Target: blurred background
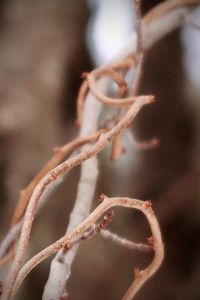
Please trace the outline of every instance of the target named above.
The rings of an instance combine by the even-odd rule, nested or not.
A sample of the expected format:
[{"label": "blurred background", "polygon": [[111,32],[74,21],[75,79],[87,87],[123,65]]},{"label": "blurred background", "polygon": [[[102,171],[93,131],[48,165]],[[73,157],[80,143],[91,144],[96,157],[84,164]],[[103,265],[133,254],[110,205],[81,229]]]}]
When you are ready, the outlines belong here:
[{"label": "blurred background", "polygon": [[[134,28],[134,14],[131,0],[76,0],[72,1],[56,0],[0,0],[0,205],[0,238],[2,239],[7,231],[21,189],[23,189],[51,156],[53,147],[64,144],[72,139],[78,134],[78,130],[74,127],[76,99],[81,80],[81,73],[92,69],[97,65],[104,64],[118,52]],[[151,199],[162,230],[165,247],[165,260],[158,272],[140,291],[134,299],[139,300],[145,299],[196,300],[200,299],[200,216],[199,170],[200,128],[200,30],[186,25],[182,30],[176,30],[157,43],[146,55],[140,89],[141,94],[154,94],[157,100],[155,104],[144,108],[137,118],[132,128],[135,138],[140,141],[156,136],[161,140],[158,148],[146,151],[140,151],[127,144],[127,154],[115,163],[111,162],[109,150],[100,155],[99,176],[94,207],[98,204],[97,195],[102,192],[110,196],[127,196],[142,199]],[[81,300],[86,299],[120,299],[133,279],[135,267],[143,268],[152,260],[152,255],[127,250],[97,236],[81,244],[79,253],[73,265],[72,275],[67,289],[70,295],[69,299]],[[64,234],[75,198],[80,168],[75,168],[51,194],[45,208],[40,211],[34,223],[28,256],[31,256]],[[132,240],[145,242],[150,233],[146,220],[140,213],[126,209],[115,209],[115,217],[110,227],[114,231]],[[31,271],[15,299],[41,299],[43,287],[48,277],[50,258]],[[142,3],[142,14],[161,1],[147,0]],[[196,10],[193,15],[194,19],[200,23],[200,11]],[[0,280],[4,278],[8,269],[4,268],[0,272]]]}]

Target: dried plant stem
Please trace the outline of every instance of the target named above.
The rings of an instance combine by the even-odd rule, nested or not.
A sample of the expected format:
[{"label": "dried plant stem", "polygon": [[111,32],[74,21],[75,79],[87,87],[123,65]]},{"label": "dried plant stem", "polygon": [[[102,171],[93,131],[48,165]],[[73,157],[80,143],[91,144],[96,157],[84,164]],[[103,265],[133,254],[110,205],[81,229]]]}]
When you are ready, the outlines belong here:
[{"label": "dried plant stem", "polygon": [[[124,62],[109,65],[107,68],[98,68],[93,71],[89,73],[83,72],[82,77],[87,79],[83,82],[79,91],[78,97],[77,100],[77,118],[75,123],[80,126],[82,119],[83,107],[86,95],[90,88],[90,83],[88,79],[89,74],[93,76],[97,79],[103,76],[106,76],[111,79],[118,84],[119,92],[120,97],[123,97],[127,89],[126,83],[123,78],[120,74],[116,72],[116,70],[125,69],[129,67],[134,63],[133,59],[130,57],[123,61]],[[99,100],[104,103],[104,97],[102,101],[102,97],[100,96],[98,100]],[[98,89],[94,88],[95,92]],[[113,100],[112,98],[111,101]]]},{"label": "dried plant stem", "polygon": [[192,6],[190,7],[200,4],[200,1],[198,0],[169,0],[156,6],[148,13],[146,15],[143,19],[143,25],[147,25],[151,23],[153,21],[157,19],[161,19],[162,17],[168,13],[172,12],[181,7],[188,6],[186,7]]},{"label": "dried plant stem", "polygon": [[142,243],[137,243],[126,239],[122,237],[121,237],[115,233],[114,233],[107,229],[100,231],[100,235],[106,239],[110,240],[115,243],[123,247],[127,248],[131,250],[137,250],[142,252],[146,252],[151,251],[153,250],[153,246],[151,245],[146,244]]},{"label": "dried plant stem", "polygon": [[[151,207],[150,201],[142,201],[134,199],[128,198],[109,198],[104,195],[104,200],[85,220],[69,233],[57,241],[40,252],[27,262],[20,271],[17,277],[14,287],[12,291],[12,297],[14,295],[24,279],[32,269],[42,261],[62,248],[66,251],[70,248],[71,243],[76,240],[81,238],[84,232],[85,232],[110,208],[115,206],[119,206],[133,208],[137,209],[144,213],[149,223],[151,230],[152,234],[153,248],[155,253],[154,258],[150,265],[144,270],[140,271],[132,284],[123,298],[127,300],[132,298],[132,297],[139,289],[156,271],[159,267],[163,259],[164,255],[164,249],[161,235],[158,222]],[[138,284],[134,284],[135,281]]]},{"label": "dried plant stem", "polygon": [[[10,299],[13,292],[13,286],[17,284],[16,277],[19,281],[18,273],[22,265],[29,238],[32,224],[35,214],[37,204],[42,194],[49,184],[53,182],[64,172],[78,165],[92,157],[93,162],[97,160],[93,157],[102,150],[107,144],[127,127],[128,127],[135,116],[143,105],[148,103],[150,100],[144,97],[140,97],[130,108],[124,118],[112,129],[108,132],[101,135],[95,145],[73,158],[61,164],[48,173],[37,185],[31,197],[26,211],[24,223],[19,242],[19,246],[10,272],[5,282],[5,286],[3,292],[2,299]],[[142,21],[142,43],[144,50],[150,48],[154,43],[172,30],[182,24],[182,15],[188,11],[187,7],[199,4],[200,0],[169,0],[158,6],[145,16]],[[97,102],[91,93],[88,94],[84,109],[83,120],[80,134],[89,134],[96,130],[98,126],[98,118],[101,108],[101,104]],[[154,273],[163,257],[163,249],[159,252],[156,247],[155,252],[154,264],[152,264],[138,275],[123,299],[131,299],[136,292],[144,282],[147,279]],[[136,48],[136,41],[134,36],[128,42],[127,46],[118,57],[119,60],[135,52]],[[75,203],[75,208],[71,217],[71,225],[76,224],[79,213],[76,208],[79,208],[80,201],[84,198],[80,196],[78,200],[79,204]],[[66,246],[66,237],[60,242],[55,244],[53,248],[48,248],[48,251],[43,253],[40,259],[52,251],[56,252],[55,248]],[[91,201],[91,196],[94,190],[94,184],[89,184],[87,192],[89,201]],[[99,89],[101,92],[100,99],[103,94],[107,86],[108,80],[103,82],[104,87]],[[68,262],[70,266],[76,251],[70,251],[72,255]],[[88,89],[88,84],[86,80],[84,92],[84,99]],[[89,209],[90,204],[87,204],[83,212],[84,216]],[[83,183],[86,172],[83,172],[81,183]],[[91,116],[94,120],[89,122],[87,120]],[[63,285],[66,281],[65,278],[61,278]],[[80,187],[78,195],[84,189]],[[90,221],[92,215],[88,217]],[[143,104],[140,102],[145,99]],[[87,162],[83,163],[83,167]],[[93,182],[95,184],[96,177]],[[94,167],[95,163],[91,166]],[[93,117],[93,111],[95,112]]]},{"label": "dried plant stem", "polygon": [[[145,23],[145,18],[143,19],[142,24],[142,28],[143,44],[144,50],[148,49],[155,43],[164,36],[171,31],[181,25],[182,21],[181,19],[183,12],[188,10],[183,8],[179,2],[179,6],[175,12],[168,13],[168,11],[166,8],[164,9],[165,13],[165,18],[160,17],[159,13],[160,7],[158,10],[158,15],[155,14],[155,17],[151,19],[149,24]],[[134,35],[127,43],[127,45],[122,51],[114,60],[117,61],[124,60],[124,57],[129,56],[134,58],[133,54],[136,49],[136,41]],[[65,278],[60,276],[57,282],[57,287],[62,280],[62,286],[65,286],[66,282]],[[49,280],[48,285],[46,289],[48,295],[48,288],[51,289],[51,285],[55,286],[54,275],[53,280]],[[50,276],[58,271],[52,267],[51,269]],[[51,292],[49,291],[49,296],[43,299],[51,299]],[[85,95],[82,96],[81,102],[83,105]],[[68,267],[72,261],[70,257],[68,260]],[[104,85],[104,89],[99,88],[102,94],[105,89]],[[190,0],[188,3],[184,3],[186,6],[191,4]],[[86,95],[86,86],[87,84],[85,80],[85,93]],[[166,7],[166,3],[163,3],[163,6]],[[148,19],[149,14],[147,14],[146,17]],[[104,82],[106,86],[106,81],[104,81]],[[192,4],[196,4],[195,0],[194,3]],[[68,272],[66,270],[65,274]],[[176,2],[176,0],[173,1]],[[150,15],[151,17],[151,12]],[[108,80],[107,83],[108,85]]]},{"label": "dried plant stem", "polygon": [[19,243],[14,260],[3,291],[2,299],[10,299],[12,293],[12,289],[16,279],[18,273],[22,265],[28,244],[30,233],[36,210],[37,205],[40,198],[47,187],[48,186],[57,179],[60,175],[78,165],[92,157],[98,154],[102,149],[106,147],[111,140],[122,131],[130,126],[131,123],[140,110],[143,106],[152,102],[154,98],[151,96],[140,96],[137,100],[131,107],[127,113],[121,121],[113,128],[109,132],[101,134],[98,141],[91,148],[91,149],[77,155],[69,160],[64,162],[53,169],[46,175],[42,179],[37,185],[30,199],[25,215],[25,217],[19,241]]},{"label": "dried plant stem", "polygon": [[[54,155],[42,169],[34,178],[27,187],[27,188],[22,191],[16,208],[12,218],[11,225],[11,229],[20,221],[23,216],[29,200],[36,186],[39,182],[49,171],[55,167],[74,151],[76,149],[84,144],[93,142],[98,139],[100,135],[100,131],[95,133],[94,133],[84,137],[79,137],[61,147],[57,147],[54,149],[55,153]],[[10,230],[8,240],[6,236],[0,246],[0,259],[5,254],[11,243],[14,239],[10,237],[15,237],[17,232],[19,233],[22,224],[16,228],[18,230]],[[14,244],[9,250],[7,256],[0,261],[0,268],[10,261],[13,257],[14,251]]]},{"label": "dried plant stem", "polygon": [[54,168],[60,163],[76,149],[87,143],[91,143],[99,138],[100,132],[97,132],[90,135],[83,137],[79,137],[70,142],[63,146],[54,148],[55,154],[36,176],[34,178],[30,183],[26,189],[21,192],[21,195],[19,200],[11,222],[11,226],[13,227],[13,225],[17,224],[24,214],[26,208],[31,195],[34,189],[38,183],[50,170]]}]

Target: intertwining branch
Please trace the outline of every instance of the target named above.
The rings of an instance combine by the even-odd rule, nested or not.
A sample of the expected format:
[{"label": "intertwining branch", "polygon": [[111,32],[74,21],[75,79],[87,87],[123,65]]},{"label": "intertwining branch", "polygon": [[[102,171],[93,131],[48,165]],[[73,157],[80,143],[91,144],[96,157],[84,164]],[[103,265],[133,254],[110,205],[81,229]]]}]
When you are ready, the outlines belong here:
[{"label": "intertwining branch", "polygon": [[[130,87],[126,85],[125,76],[130,69],[135,68],[139,70],[136,74],[136,82],[140,76],[142,59],[138,59],[137,54],[142,55],[158,40],[171,31],[182,24],[183,16],[190,12],[190,8],[199,4],[200,0],[169,0],[157,6],[144,17],[137,27],[138,43],[135,35],[128,41],[127,46],[113,62],[105,68],[100,68],[88,73],[83,74],[84,80],[78,99],[78,112],[77,122],[80,126],[80,137],[63,147],[57,149],[54,156],[21,194],[19,204],[15,212],[12,222],[12,228],[0,246],[0,255],[6,262],[14,256],[10,271],[3,287],[2,299],[11,299],[14,295],[28,273],[39,263],[54,253],[58,252],[51,265],[50,275],[43,294],[43,299],[60,299],[65,289],[66,283],[70,275],[72,262],[77,252],[79,243],[88,233],[92,236],[95,231],[93,227],[98,219],[110,208],[114,206],[124,206],[139,209],[144,213],[150,225],[152,233],[152,247],[155,253],[152,263],[144,270],[135,272],[135,279],[122,299],[132,299],[135,294],[146,280],[155,273],[162,261],[164,253],[159,226],[149,202],[125,198],[110,198],[104,197],[104,201],[90,214],[91,205],[95,189],[98,171],[96,155],[112,142],[115,150],[114,158],[121,156],[121,136],[130,126],[142,107],[153,102],[154,96],[136,96],[138,83]],[[80,164],[82,164],[80,181],[74,207],[70,216],[70,221],[65,235],[60,239],[36,255],[23,265],[24,259],[28,245],[33,221],[42,195],[47,188],[67,171]],[[103,105],[108,105],[120,108],[122,112],[117,116],[117,121],[113,127],[98,131],[99,127],[99,116]],[[119,95],[115,100],[105,95],[112,79],[117,85]],[[112,233],[101,230],[101,234],[110,238],[114,241],[123,244],[122,239]],[[82,145],[80,153],[72,156],[67,160],[62,162],[67,156]],[[22,229],[15,254],[13,250],[13,243]]]}]

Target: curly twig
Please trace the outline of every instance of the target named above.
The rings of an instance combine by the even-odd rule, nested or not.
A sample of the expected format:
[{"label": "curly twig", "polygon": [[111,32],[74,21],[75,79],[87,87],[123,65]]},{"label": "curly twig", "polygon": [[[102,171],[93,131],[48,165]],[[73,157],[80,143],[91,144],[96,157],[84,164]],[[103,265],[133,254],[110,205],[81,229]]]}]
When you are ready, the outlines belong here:
[{"label": "curly twig", "polygon": [[25,215],[24,223],[22,228],[18,246],[14,260],[3,291],[2,299],[10,299],[12,293],[12,289],[19,271],[23,262],[26,249],[28,245],[29,238],[31,229],[35,214],[37,205],[43,193],[49,185],[57,179],[61,175],[65,172],[80,164],[86,160],[98,154],[102,149],[106,147],[111,140],[122,131],[130,126],[131,123],[142,107],[147,104],[152,103],[154,99],[153,96],[140,96],[135,103],[131,106],[129,110],[122,120],[113,128],[109,132],[101,134],[98,141],[92,146],[90,150],[81,153],[57,166],[57,167],[51,170],[48,174],[43,177],[37,185],[30,199]]},{"label": "curly twig", "polygon": [[[24,214],[30,198],[36,186],[43,177],[51,170],[56,167],[59,163],[63,161],[64,158],[68,156],[76,149],[87,143],[95,142],[99,137],[102,130],[95,133],[84,137],[79,137],[70,142],[63,146],[54,148],[55,154],[47,163],[42,169],[33,179],[27,187],[27,188],[22,191],[12,218],[11,225],[11,229],[20,221]],[[8,232],[9,238],[5,237],[0,246],[0,259],[4,255],[8,248],[9,248],[8,254],[4,258],[0,260],[0,268],[6,264],[13,258],[14,254],[14,244],[10,249],[9,247],[12,241],[11,237],[14,231],[13,237],[16,237],[16,232],[19,233],[19,230],[11,230],[11,234]]]},{"label": "curly twig", "polygon": [[40,252],[27,262],[20,271],[18,275],[13,289],[12,290],[12,298],[23,281],[30,271],[46,258],[55,253],[62,248],[66,251],[71,247],[71,243],[75,240],[80,240],[83,235],[108,209],[115,206],[119,206],[133,208],[137,209],[144,213],[149,223],[151,229],[152,235],[153,247],[155,254],[153,260],[149,266],[145,269],[139,272],[137,276],[122,299],[127,300],[131,299],[137,292],[144,283],[156,272],[160,265],[163,259],[164,255],[164,249],[161,235],[159,225],[152,209],[150,201],[143,201],[124,197],[120,198],[109,198],[104,195],[104,200],[86,219],[73,230],[68,234],[63,237]]}]

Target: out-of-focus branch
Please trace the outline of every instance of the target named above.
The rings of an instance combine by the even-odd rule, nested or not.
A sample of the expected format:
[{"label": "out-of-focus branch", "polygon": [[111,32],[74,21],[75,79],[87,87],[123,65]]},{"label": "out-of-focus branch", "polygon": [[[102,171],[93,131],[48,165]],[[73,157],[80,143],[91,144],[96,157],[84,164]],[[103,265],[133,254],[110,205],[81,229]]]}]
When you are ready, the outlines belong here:
[{"label": "out-of-focus branch", "polygon": [[183,26],[184,24],[188,25],[197,30],[200,31],[200,22],[198,22],[198,21],[194,19],[194,17],[189,14],[185,14],[183,17]]}]

